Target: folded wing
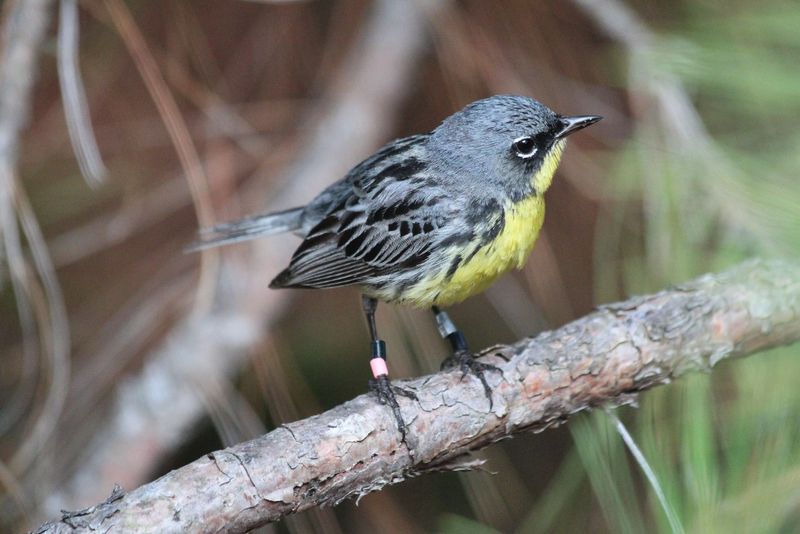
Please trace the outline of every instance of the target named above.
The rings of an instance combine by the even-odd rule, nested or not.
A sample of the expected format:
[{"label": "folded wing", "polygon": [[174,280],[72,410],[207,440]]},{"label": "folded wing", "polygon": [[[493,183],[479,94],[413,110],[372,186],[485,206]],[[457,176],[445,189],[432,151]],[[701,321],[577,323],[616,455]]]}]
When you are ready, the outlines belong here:
[{"label": "folded wing", "polygon": [[354,181],[351,194],[341,202],[311,230],[295,253],[289,266],[271,283],[271,287],[301,287],[328,288],[363,283],[376,276],[415,268],[426,260],[445,234],[448,221],[452,221],[452,204],[440,189],[430,184],[418,173],[409,174],[399,167],[394,175],[383,175],[380,180]]}]

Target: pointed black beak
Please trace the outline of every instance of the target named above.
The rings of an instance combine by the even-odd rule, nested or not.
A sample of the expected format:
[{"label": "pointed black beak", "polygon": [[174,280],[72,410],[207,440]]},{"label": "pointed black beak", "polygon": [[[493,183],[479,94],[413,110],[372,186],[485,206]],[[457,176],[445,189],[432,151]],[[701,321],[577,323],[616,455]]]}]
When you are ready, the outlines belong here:
[{"label": "pointed black beak", "polygon": [[601,120],[604,117],[589,115],[587,116],[579,116],[559,117],[560,128],[557,132],[555,138],[561,139],[576,131],[584,128]]}]

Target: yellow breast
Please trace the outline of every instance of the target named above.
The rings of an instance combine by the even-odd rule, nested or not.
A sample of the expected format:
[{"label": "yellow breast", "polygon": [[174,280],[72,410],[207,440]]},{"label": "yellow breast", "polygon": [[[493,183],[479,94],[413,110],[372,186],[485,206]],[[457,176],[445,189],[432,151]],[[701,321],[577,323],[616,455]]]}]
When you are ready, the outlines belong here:
[{"label": "yellow breast", "polygon": [[504,229],[494,240],[473,253],[478,244],[469,245],[465,250],[453,251],[447,256],[470,258],[449,276],[446,271],[439,272],[408,289],[402,297],[404,302],[421,307],[426,307],[434,305],[447,306],[461,301],[484,290],[501,275],[512,268],[522,268],[535,242],[544,219],[544,202],[541,196],[535,196],[506,207]]},{"label": "yellow breast", "polygon": [[[454,273],[448,273],[449,262],[438,273],[433,273],[405,291],[400,297],[401,301],[418,307],[447,306],[461,301],[484,290],[500,276],[512,268],[522,268],[535,243],[544,220],[545,206],[543,195],[550,185],[565,147],[565,141],[561,140],[552,147],[539,170],[530,180],[536,193],[516,203],[508,202],[505,207],[505,223],[503,229],[493,242],[481,247],[476,243],[468,245],[464,250],[451,249],[445,252],[446,257],[454,258],[459,256],[470,259],[460,265]],[[488,226],[496,221],[487,221]]]}]

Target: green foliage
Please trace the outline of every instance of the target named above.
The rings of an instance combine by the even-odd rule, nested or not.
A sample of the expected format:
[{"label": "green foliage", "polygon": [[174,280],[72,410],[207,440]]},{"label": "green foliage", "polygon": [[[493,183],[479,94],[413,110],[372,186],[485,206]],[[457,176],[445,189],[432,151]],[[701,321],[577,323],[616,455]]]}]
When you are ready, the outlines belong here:
[{"label": "green foliage", "polygon": [[637,492],[628,462],[625,449],[608,418],[602,412],[596,412],[575,420],[570,426],[577,450],[583,461],[596,496],[600,504],[611,531],[626,534],[634,534],[646,531],[645,522],[637,503]]},{"label": "green foliage", "polygon": [[544,534],[556,530],[556,524],[561,529],[568,531],[573,529],[568,528],[569,519],[578,517],[570,508],[585,477],[585,472],[577,452],[573,450],[566,457],[553,477],[542,497],[521,522],[517,530],[518,534]]},{"label": "green foliage", "polygon": [[[648,109],[612,172],[615,205],[601,220],[597,242],[598,299],[602,302],[616,297],[619,286],[627,294],[649,291],[712,270],[717,270],[752,255],[797,254],[800,249],[800,191],[797,116],[800,106],[800,71],[796,68],[800,50],[800,11],[790,2],[750,3],[732,6],[706,2],[687,10],[688,17],[672,35],[662,36],[654,47],[631,61],[632,91],[648,92],[647,104],[656,108],[663,104],[654,88],[676,82],[692,99],[708,131],[678,121],[670,108]],[[724,365],[709,376],[691,376],[669,387],[642,394],[638,411],[624,410],[634,428],[633,433],[687,532],[788,532],[797,528],[800,508],[797,491],[800,474],[800,389],[797,384],[799,347],[794,346]],[[612,532],[672,531],[654,494],[637,467],[631,473],[629,455],[604,413],[597,413],[571,423],[576,446]],[[646,505],[641,502],[641,491],[646,491]]]}]

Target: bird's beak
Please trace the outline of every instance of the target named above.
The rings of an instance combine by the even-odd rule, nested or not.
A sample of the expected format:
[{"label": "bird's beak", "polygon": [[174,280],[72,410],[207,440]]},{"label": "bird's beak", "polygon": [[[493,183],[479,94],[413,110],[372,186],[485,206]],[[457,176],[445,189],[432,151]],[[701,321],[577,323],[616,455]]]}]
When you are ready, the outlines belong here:
[{"label": "bird's beak", "polygon": [[559,117],[560,128],[555,135],[556,139],[561,139],[576,131],[584,128],[601,120],[604,117],[589,115],[587,116],[579,116]]}]

